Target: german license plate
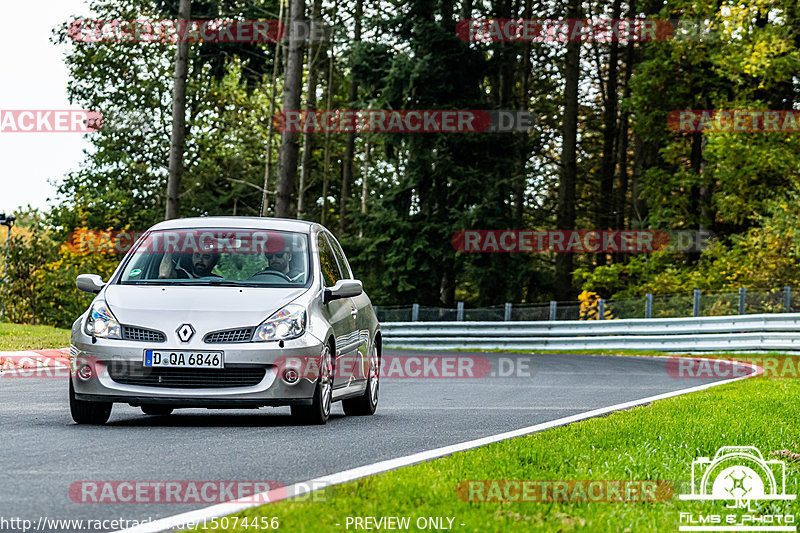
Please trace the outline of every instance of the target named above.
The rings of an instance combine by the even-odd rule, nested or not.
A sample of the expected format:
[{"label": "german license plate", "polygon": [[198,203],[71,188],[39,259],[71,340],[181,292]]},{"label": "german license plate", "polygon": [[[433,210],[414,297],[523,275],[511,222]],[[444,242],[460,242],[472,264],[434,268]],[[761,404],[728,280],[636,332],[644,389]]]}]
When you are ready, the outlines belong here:
[{"label": "german license plate", "polygon": [[224,352],[167,351],[145,350],[144,355],[144,367],[192,368],[203,368],[220,369],[224,368]]}]

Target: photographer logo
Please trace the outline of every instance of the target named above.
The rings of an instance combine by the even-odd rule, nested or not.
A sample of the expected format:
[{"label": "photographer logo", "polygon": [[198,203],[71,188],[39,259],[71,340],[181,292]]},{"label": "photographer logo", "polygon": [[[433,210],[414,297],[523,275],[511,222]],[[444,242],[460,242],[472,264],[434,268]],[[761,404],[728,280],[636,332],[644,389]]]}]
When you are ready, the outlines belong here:
[{"label": "photographer logo", "polygon": [[750,446],[724,446],[717,451],[713,458],[701,457],[692,462],[691,494],[679,494],[679,500],[723,501],[727,509],[742,511],[746,514],[705,514],[697,515],[687,512],[680,512],[680,531],[797,531],[793,514],[752,514],[752,503],[759,501],[795,500],[797,495],[785,494],[785,462],[778,460],[765,460],[757,448]]}]

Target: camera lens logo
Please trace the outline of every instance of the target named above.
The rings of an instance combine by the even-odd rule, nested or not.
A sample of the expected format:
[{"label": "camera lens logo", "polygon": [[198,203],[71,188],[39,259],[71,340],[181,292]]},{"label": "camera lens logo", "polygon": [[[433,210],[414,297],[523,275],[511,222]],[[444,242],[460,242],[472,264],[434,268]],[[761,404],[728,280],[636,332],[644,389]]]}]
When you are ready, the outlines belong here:
[{"label": "camera lens logo", "polygon": [[759,450],[754,447],[725,446],[720,448],[712,459],[701,457],[692,462],[692,493],[680,495],[679,498],[685,500],[731,500],[739,503],[754,500],[794,500],[797,496],[785,494],[785,462],[778,460],[765,461]]}]

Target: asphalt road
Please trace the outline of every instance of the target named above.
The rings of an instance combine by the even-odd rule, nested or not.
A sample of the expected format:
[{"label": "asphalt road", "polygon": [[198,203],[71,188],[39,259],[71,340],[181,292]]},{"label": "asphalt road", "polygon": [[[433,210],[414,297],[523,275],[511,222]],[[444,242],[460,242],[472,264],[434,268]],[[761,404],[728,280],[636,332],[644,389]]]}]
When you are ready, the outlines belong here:
[{"label": "asphalt road", "polygon": [[[70,498],[69,486],[82,481],[276,481],[286,486],[343,470],[553,420],[586,411],[702,384],[715,380],[673,378],[667,373],[663,359],[607,356],[449,353],[440,356],[471,358],[478,370],[489,359],[493,368],[482,377],[405,379],[388,377],[381,381],[379,409],[373,417],[345,417],[338,402],[326,427],[305,427],[294,424],[287,408],[264,408],[260,410],[180,410],[168,417],[144,416],[138,408],[116,404],[110,422],[102,427],[74,425],[69,414],[66,378],[0,379],[0,531],[21,530],[8,521],[13,518],[28,519],[38,524],[39,519],[156,519],[207,506],[202,504],[146,503],[79,503]],[[386,350],[385,356],[435,355],[431,352]]]}]

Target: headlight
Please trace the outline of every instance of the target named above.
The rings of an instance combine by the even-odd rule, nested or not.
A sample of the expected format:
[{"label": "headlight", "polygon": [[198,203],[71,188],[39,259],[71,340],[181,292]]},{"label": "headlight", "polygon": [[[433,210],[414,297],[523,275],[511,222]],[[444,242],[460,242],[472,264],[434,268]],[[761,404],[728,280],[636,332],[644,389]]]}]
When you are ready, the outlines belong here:
[{"label": "headlight", "polygon": [[306,317],[306,312],[304,307],[292,304],[285,307],[276,313],[270,318],[261,324],[256,330],[253,337],[253,341],[272,341],[293,339],[301,336],[305,333]]},{"label": "headlight", "polygon": [[119,339],[121,338],[120,332],[121,330],[120,325],[104,301],[99,300],[92,303],[85,326],[85,333],[97,337]]}]

